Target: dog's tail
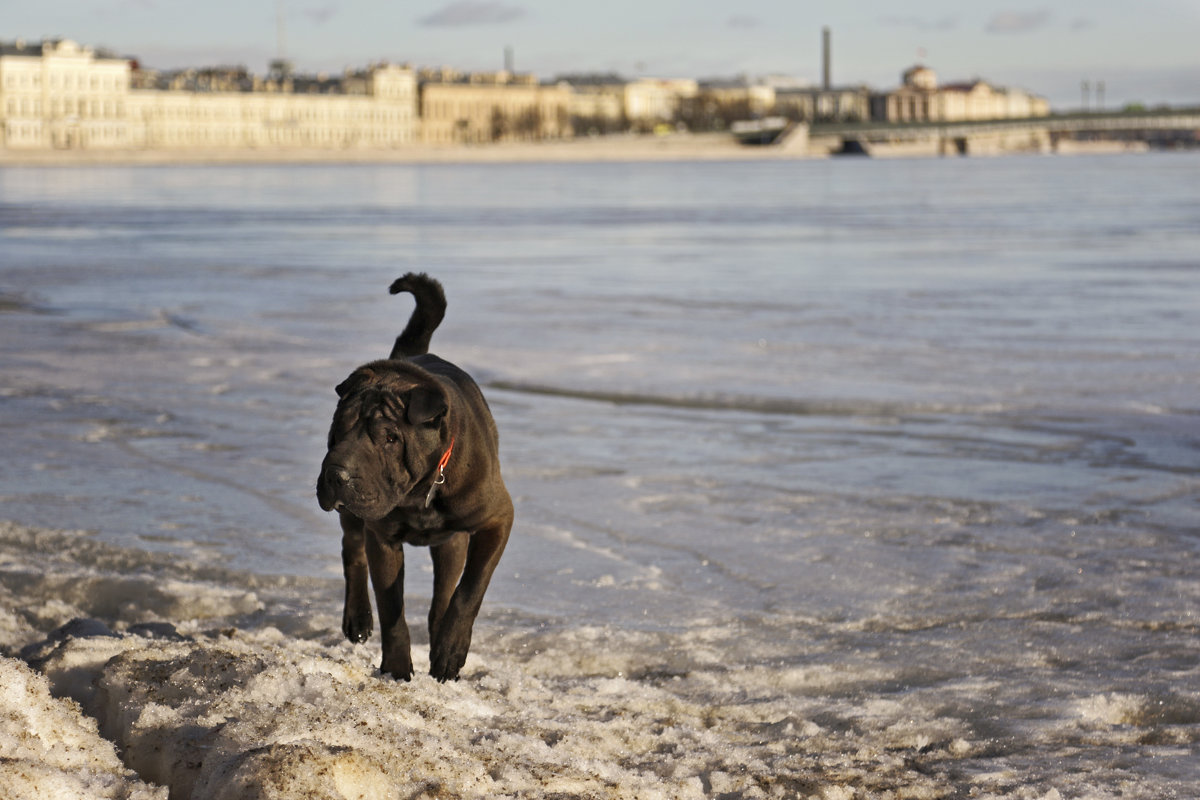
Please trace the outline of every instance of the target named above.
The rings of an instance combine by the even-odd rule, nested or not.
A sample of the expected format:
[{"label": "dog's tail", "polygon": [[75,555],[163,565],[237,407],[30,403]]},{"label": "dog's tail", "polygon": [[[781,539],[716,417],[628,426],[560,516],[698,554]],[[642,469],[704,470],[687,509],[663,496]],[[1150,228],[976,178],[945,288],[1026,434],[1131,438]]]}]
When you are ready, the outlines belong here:
[{"label": "dog's tail", "polygon": [[446,300],[441,283],[424,273],[408,273],[392,282],[389,290],[392,295],[407,291],[414,296],[416,303],[414,310],[404,330],[397,338],[390,355],[391,359],[399,359],[427,353],[432,335],[445,316]]}]

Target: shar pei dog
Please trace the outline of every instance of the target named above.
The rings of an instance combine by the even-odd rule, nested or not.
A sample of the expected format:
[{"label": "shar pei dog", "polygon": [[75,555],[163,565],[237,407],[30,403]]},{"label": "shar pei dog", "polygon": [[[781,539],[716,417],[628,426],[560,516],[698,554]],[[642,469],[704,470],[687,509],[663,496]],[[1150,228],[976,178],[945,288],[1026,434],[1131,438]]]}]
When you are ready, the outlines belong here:
[{"label": "shar pei dog", "polygon": [[409,292],[416,298],[415,309],[387,359],[362,365],[336,387],[338,401],[317,483],[317,497],[322,510],[338,512],[343,535],[342,554],[345,579],[344,635],[354,643],[368,640],[374,625],[367,585],[369,574],[380,622],[382,645],[381,672],[408,681],[413,673],[409,632],[404,615],[404,544],[431,548],[433,567],[433,596],[428,618],[431,676],[439,681],[456,680],[467,658],[474,621],[509,536],[515,511],[501,476],[496,425],[479,387],[462,369],[428,352],[431,336],[444,317],[446,303],[441,283],[426,275],[410,273],[393,282],[390,293]]}]

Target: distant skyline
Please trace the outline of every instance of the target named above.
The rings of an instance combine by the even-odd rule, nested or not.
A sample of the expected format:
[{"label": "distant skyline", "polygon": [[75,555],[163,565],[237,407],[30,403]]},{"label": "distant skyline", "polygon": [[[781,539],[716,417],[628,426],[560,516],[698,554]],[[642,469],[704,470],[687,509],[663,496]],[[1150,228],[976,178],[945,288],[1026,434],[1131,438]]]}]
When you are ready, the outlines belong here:
[{"label": "distant skyline", "polygon": [[1082,82],[1104,83],[1104,106],[1114,109],[1129,103],[1200,105],[1200,3],[1195,0],[1097,0],[1085,5],[1057,0],[996,0],[968,5],[946,0],[913,0],[902,6],[882,0],[810,4],[764,0],[722,3],[711,0],[608,0],[602,3],[565,3],[560,0],[434,0],[404,3],[363,0],[212,0],[202,3],[147,0],[0,0],[0,40],[67,38],[139,59],[145,66],[163,69],[238,64],[262,74],[281,49],[301,72],[335,72],[381,60],[473,70],[494,70],[503,67],[505,47],[513,48],[516,69],[546,78],[569,72],[616,72],[628,77],[720,77],[783,74],[820,84],[822,27],[831,28],[834,85],[865,83],[879,90],[897,86],[902,70],[918,62],[934,68],[944,83],[982,78],[996,85],[1018,87],[1047,97],[1056,110],[1079,108],[1083,102]]}]

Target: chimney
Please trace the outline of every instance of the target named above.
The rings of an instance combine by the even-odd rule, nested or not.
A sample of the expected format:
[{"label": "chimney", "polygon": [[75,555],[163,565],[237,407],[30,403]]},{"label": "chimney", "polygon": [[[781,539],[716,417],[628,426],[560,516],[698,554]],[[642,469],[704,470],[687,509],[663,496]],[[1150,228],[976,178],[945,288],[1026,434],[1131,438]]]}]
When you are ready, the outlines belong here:
[{"label": "chimney", "polygon": [[513,75],[515,63],[513,47],[509,46],[506,46],[504,52],[504,68],[506,72]]},{"label": "chimney", "polygon": [[824,91],[831,91],[831,35],[829,27],[823,27],[822,32],[823,75],[823,81],[822,83]]}]

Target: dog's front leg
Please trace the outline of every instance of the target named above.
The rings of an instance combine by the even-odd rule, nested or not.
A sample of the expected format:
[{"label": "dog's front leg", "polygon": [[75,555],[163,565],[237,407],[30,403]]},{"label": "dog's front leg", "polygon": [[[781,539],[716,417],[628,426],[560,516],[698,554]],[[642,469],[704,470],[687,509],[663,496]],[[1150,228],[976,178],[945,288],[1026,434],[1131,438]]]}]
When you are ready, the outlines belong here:
[{"label": "dog's front leg", "polygon": [[406,681],[411,680],[413,672],[409,631],[404,618],[403,584],[404,580],[404,559],[402,547],[399,543],[392,544],[385,533],[380,533],[368,524],[366,539],[366,554],[381,627],[382,649],[381,672]]},{"label": "dog's front leg", "polygon": [[470,538],[465,567],[460,581],[443,616],[436,627],[436,638],[431,642],[430,675],[441,682],[457,679],[466,659],[471,642],[472,628],[491,578],[506,544],[512,524],[511,514],[506,519],[477,531]]},{"label": "dog's front leg", "polygon": [[344,511],[338,516],[343,533],[342,544],[342,555],[345,584],[345,599],[342,628],[344,634],[349,641],[356,643],[364,642],[370,638],[373,628],[373,620],[368,591],[368,565],[365,547],[364,521]]}]

